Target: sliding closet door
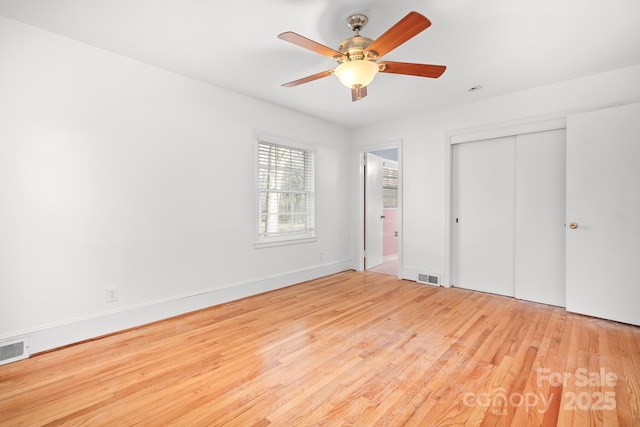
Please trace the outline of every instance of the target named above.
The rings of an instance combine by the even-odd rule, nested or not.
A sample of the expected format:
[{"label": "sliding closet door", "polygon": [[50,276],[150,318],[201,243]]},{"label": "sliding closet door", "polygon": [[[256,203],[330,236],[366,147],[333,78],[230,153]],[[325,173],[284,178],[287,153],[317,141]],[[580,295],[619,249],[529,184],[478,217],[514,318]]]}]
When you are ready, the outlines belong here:
[{"label": "sliding closet door", "polygon": [[521,299],[565,307],[565,262],[566,138],[564,129],[560,129],[453,145],[453,195],[452,285],[459,287],[515,297]]},{"label": "sliding closet door", "polygon": [[453,213],[452,272],[452,286],[510,296],[514,296],[514,242],[515,208],[515,136],[453,145],[452,166],[453,180],[452,209]]},{"label": "sliding closet door", "polygon": [[555,130],[518,135],[516,145],[516,169],[515,280],[515,298],[565,307],[565,234],[566,188],[566,129]]}]

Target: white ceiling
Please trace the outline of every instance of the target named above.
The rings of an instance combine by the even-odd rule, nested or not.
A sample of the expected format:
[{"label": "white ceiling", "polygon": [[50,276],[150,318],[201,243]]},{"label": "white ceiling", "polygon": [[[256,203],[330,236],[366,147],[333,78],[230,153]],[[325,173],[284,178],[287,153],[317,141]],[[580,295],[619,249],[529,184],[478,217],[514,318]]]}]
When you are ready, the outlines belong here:
[{"label": "white ceiling", "polygon": [[[275,104],[310,114],[350,128],[614,69],[640,64],[640,0],[369,0],[67,0],[0,0],[0,15],[38,27],[153,65]],[[341,41],[352,35],[344,20],[351,13],[365,13],[370,20],[362,35],[375,39],[412,10],[420,12],[432,20],[432,26],[386,56],[384,60],[447,65],[447,70],[439,80],[380,73],[369,87],[368,97],[353,104],[349,90],[332,76],[292,88],[282,88],[280,84],[335,67],[336,63],[330,59],[277,39],[279,32],[293,31],[335,49]],[[473,85],[483,85],[483,90],[473,92],[466,90]]]}]

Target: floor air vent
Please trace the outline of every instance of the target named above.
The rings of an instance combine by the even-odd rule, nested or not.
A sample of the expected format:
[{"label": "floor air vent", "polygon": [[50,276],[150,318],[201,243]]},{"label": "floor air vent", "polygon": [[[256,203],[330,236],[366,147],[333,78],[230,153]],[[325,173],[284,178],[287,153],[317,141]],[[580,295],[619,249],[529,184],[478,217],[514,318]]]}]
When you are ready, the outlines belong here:
[{"label": "floor air vent", "polygon": [[26,337],[5,341],[0,341],[0,365],[1,365],[28,358],[29,356],[29,350]]},{"label": "floor air vent", "polygon": [[417,282],[420,283],[438,286],[440,285],[440,277],[436,275],[426,274],[419,273],[418,276]]}]

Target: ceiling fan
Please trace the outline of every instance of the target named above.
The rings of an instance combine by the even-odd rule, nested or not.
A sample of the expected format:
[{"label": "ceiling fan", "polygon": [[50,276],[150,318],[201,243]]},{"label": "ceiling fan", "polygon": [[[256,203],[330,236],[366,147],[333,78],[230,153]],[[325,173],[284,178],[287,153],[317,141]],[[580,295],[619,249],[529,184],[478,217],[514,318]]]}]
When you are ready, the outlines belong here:
[{"label": "ceiling fan", "polygon": [[440,77],[445,70],[447,66],[386,61],[377,63],[380,58],[429,27],[431,23],[426,17],[417,12],[412,11],[388,30],[375,41],[359,34],[360,30],[367,24],[368,18],[362,14],[355,14],[347,17],[347,25],[354,31],[355,35],[341,42],[337,50],[328,47],[293,32],[286,32],[279,34],[278,38],[336,60],[339,64],[336,68],[320,72],[282,85],[286,87],[292,87],[335,74],[343,85],[351,89],[352,95],[352,101],[357,101],[367,96],[367,87],[372,81],[378,72],[434,78]]}]

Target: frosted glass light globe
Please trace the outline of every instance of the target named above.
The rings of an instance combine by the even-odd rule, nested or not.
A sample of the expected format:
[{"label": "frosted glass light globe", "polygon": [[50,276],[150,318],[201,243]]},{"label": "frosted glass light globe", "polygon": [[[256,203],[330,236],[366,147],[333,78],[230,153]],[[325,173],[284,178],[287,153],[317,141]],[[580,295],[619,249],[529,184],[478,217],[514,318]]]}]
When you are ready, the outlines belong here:
[{"label": "frosted glass light globe", "polygon": [[334,72],[343,85],[349,88],[352,88],[357,86],[364,87],[370,84],[379,70],[378,64],[372,61],[366,60],[353,60],[344,62],[337,67]]}]

